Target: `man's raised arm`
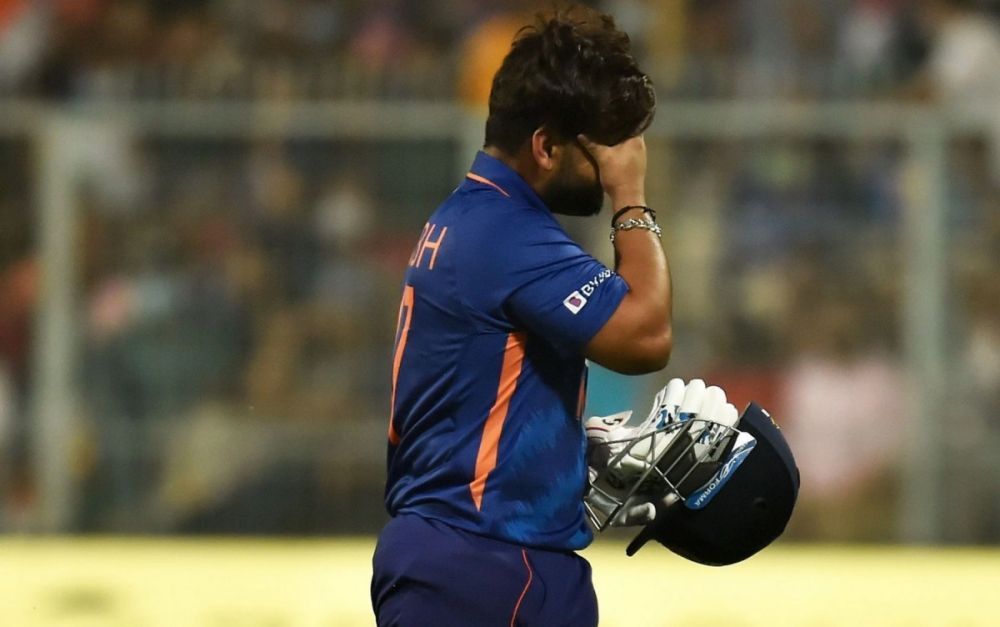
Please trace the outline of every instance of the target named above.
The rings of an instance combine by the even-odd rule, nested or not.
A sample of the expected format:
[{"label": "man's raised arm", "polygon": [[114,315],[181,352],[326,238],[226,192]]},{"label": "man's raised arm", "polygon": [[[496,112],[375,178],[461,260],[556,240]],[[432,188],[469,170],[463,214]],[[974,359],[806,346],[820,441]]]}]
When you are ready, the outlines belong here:
[{"label": "man's raised arm", "polygon": [[[657,232],[652,231],[653,217],[645,209],[646,146],[641,135],[610,147],[594,143],[581,136],[580,140],[597,163],[602,186],[609,197],[615,214],[614,224],[632,228],[616,229],[614,239],[616,270],[629,286],[629,291],[613,315],[585,347],[585,357],[601,365],[622,374],[641,374],[660,370],[666,366],[672,349],[672,314],[671,285],[668,264]],[[623,212],[624,207],[634,207]]]}]

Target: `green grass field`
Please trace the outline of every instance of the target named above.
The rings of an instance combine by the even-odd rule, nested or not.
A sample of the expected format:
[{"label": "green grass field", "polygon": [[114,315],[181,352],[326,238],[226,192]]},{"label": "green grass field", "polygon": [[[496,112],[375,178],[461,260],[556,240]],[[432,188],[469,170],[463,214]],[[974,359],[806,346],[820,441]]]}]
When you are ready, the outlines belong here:
[{"label": "green grass field", "polygon": [[[373,624],[368,597],[372,539],[279,541],[275,540],[113,539],[30,539],[0,538],[0,627],[347,627]],[[604,626],[754,627],[759,626],[1000,626],[1000,549],[917,549],[778,545],[739,565],[720,569],[696,566],[652,544],[634,558],[625,558],[622,544],[603,540],[584,553],[593,564]]]}]

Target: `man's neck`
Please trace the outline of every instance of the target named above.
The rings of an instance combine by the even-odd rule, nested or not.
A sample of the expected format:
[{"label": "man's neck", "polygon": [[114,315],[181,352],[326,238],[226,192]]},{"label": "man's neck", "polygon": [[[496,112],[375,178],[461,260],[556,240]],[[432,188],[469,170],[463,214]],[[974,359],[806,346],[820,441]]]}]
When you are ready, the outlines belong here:
[{"label": "man's neck", "polygon": [[512,155],[494,146],[485,146],[483,150],[486,154],[499,160],[516,172],[537,192],[539,180],[538,169],[530,155],[525,151]]}]

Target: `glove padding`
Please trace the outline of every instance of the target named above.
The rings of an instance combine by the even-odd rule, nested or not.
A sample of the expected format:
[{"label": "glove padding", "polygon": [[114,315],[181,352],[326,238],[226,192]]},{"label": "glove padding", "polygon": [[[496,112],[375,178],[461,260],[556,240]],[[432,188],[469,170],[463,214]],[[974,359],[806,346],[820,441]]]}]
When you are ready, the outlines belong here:
[{"label": "glove padding", "polygon": [[[620,460],[612,464],[612,460],[616,459],[637,436],[638,428],[625,425],[634,412],[627,411],[603,417],[592,417],[585,422],[585,429],[588,440],[588,460],[589,488],[583,500],[593,519],[599,513],[602,519],[607,519],[613,515],[627,492],[626,481],[632,470],[623,471]],[[609,524],[616,526],[643,525],[655,519],[655,505],[641,495],[634,495],[628,498]],[[601,477],[600,470],[608,470]]]},{"label": "glove padding", "polygon": [[[588,419],[585,424],[588,441],[589,490],[583,498],[589,514],[599,531],[609,526],[627,526],[647,524],[655,518],[658,504],[662,509],[697,489],[712,477],[731,447],[731,437],[725,450],[711,451],[738,421],[739,415],[735,407],[726,401],[725,393],[717,386],[706,387],[704,381],[696,378],[686,385],[682,379],[672,379],[656,396],[647,418],[636,426],[629,426],[632,411]],[[682,492],[665,491],[664,476]]]}]

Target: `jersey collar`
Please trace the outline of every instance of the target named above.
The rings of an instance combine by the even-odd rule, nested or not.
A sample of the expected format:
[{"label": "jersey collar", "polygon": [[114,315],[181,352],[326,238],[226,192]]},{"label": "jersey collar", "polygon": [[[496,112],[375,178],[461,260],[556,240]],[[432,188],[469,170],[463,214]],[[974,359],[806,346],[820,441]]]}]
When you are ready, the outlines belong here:
[{"label": "jersey collar", "polygon": [[534,207],[547,210],[547,207],[532,187],[514,170],[500,160],[479,150],[462,186],[464,188],[471,188],[475,186],[486,186],[494,188],[512,200],[521,201]]}]

